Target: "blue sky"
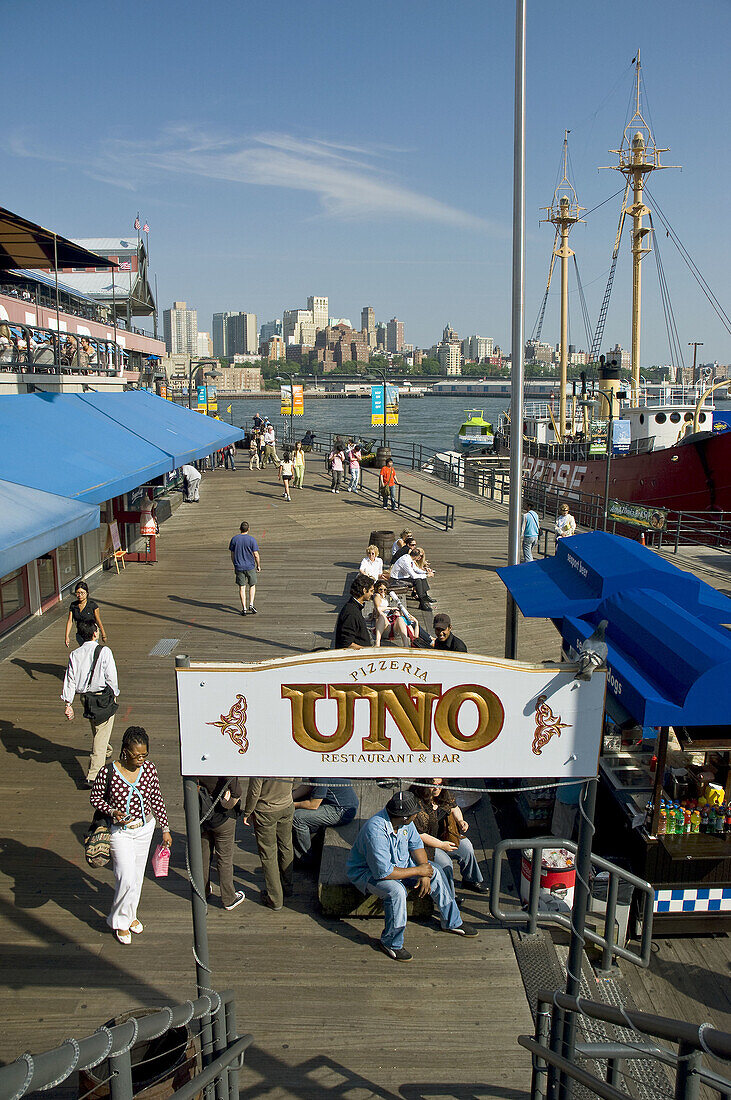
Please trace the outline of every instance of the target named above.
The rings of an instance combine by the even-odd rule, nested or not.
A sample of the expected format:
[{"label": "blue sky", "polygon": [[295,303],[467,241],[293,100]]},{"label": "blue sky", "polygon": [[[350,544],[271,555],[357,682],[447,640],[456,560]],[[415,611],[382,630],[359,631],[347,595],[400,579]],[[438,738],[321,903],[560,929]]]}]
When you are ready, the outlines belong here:
[{"label": "blue sky", "polygon": [[[137,210],[151,224],[150,249],[162,309],[178,298],[198,308],[200,329],[210,328],[211,312],[229,308],[256,312],[260,323],[306,303],[307,294],[328,294],[331,314],[359,321],[361,306],[373,305],[379,320],[397,316],[406,323],[406,340],[429,347],[448,321],[462,336],[478,332],[509,346],[511,257],[514,5],[486,0],[423,0],[216,2],[104,3],[4,0],[3,31],[17,64],[4,89],[3,205],[73,237],[129,234]],[[551,202],[566,127],[579,202],[590,210],[622,186],[618,172],[597,172],[620,142],[633,84],[632,59],[641,46],[650,120],[666,162],[684,169],[659,173],[649,186],[723,306],[728,309],[728,123],[731,8],[727,0],[699,0],[692,8],[676,0],[567,6],[528,1],[526,331],[530,336],[545,286],[554,230],[539,223],[540,208]],[[685,356],[689,340],[703,340],[702,360],[731,361],[730,339],[663,232],[659,243]],[[571,233],[593,327],[603,295],[619,213],[619,195]],[[642,365],[670,361],[654,256],[646,261]],[[630,247],[623,243],[605,340],[629,347]],[[543,338],[558,339],[558,287],[549,300]],[[571,304],[571,341],[587,346],[576,289]]]}]

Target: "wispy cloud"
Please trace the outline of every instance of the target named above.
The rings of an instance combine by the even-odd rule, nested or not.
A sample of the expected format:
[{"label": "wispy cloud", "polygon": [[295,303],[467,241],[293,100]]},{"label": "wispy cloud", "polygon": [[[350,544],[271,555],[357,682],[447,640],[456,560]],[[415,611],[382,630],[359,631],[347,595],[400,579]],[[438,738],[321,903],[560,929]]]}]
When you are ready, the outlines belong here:
[{"label": "wispy cloud", "polygon": [[[283,133],[261,133],[242,139],[219,136],[181,126],[168,128],[155,140],[143,143],[109,138],[95,152],[85,154],[83,170],[98,179],[126,186],[142,186],[153,176],[184,175],[255,186],[283,188],[313,193],[327,215],[341,219],[397,218],[436,223],[449,226],[499,232],[496,226],[486,220],[403,185],[386,164],[407,151],[385,146],[366,147],[349,143],[302,138]],[[37,144],[15,139],[10,148],[17,155],[57,161],[64,159],[47,152]]]}]

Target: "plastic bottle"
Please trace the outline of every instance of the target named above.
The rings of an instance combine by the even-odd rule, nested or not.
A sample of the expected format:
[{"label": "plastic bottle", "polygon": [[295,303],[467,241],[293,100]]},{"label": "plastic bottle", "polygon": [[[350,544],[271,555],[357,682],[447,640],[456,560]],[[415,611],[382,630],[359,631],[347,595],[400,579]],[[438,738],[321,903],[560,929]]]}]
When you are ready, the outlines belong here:
[{"label": "plastic bottle", "polygon": [[695,834],[699,833],[700,829],[700,814],[697,809],[692,811],[691,818],[691,833]]},{"label": "plastic bottle", "polygon": [[725,835],[727,839],[731,839],[731,802],[727,809],[727,814],[725,820]]},{"label": "plastic bottle", "polygon": [[682,812],[683,814],[683,833],[688,835],[691,831],[691,812],[688,808],[684,808]]},{"label": "plastic bottle", "polygon": [[674,816],[675,822],[674,833],[677,835],[682,835],[684,818],[683,811],[679,803],[675,801],[674,806]]},{"label": "plastic bottle", "polygon": [[722,804],[717,810],[714,834],[719,837],[723,837],[725,828],[725,821],[727,814],[727,808]]},{"label": "plastic bottle", "polygon": [[[661,806],[659,813],[657,833],[657,836],[666,835],[667,829],[667,813],[664,802]],[[729,820],[731,823],[731,818]]]},{"label": "plastic bottle", "polygon": [[709,810],[708,806],[704,802],[700,812],[701,817],[700,824],[700,833],[705,835],[708,831],[708,824]]}]

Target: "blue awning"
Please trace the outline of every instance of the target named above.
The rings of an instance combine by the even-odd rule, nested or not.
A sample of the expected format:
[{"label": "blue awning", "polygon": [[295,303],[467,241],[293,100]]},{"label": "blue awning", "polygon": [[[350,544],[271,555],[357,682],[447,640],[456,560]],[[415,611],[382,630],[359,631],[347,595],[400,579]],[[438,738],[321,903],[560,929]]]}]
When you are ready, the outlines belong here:
[{"label": "blue awning", "polygon": [[139,390],[108,394],[76,394],[36,393],[0,397],[0,443],[3,475],[6,480],[63,496],[98,504],[146,483],[188,461],[205,456],[240,437],[240,430]]},{"label": "blue awning", "polygon": [[234,443],[242,437],[242,431],[214,418],[202,415],[144,390],[137,390],[124,393],[88,393],[80,396],[84,402],[171,456],[174,468],[201,458],[230,443]]},{"label": "blue awning", "polygon": [[731,600],[692,574],[679,569],[648,548],[629,539],[602,532],[593,532],[559,540],[555,557],[514,566],[497,568],[498,573],[525,617],[543,617],[558,620],[567,615],[582,616],[594,610],[600,601],[617,592],[638,588],[670,594],[679,604],[692,608],[695,615],[707,622],[731,622]]},{"label": "blue awning", "polygon": [[79,394],[35,393],[0,397],[0,437],[2,449],[2,473],[7,480],[60,495],[98,504],[139,486],[173,468],[169,454],[139,438],[84,402]]},{"label": "blue awning", "polygon": [[731,633],[724,624],[731,624],[731,600],[688,572],[684,572],[637,542],[596,531],[559,541],[555,558],[497,570],[525,616],[553,618],[567,649],[577,650],[602,619],[607,619],[608,671],[607,690],[635,720],[646,726],[726,726],[731,708]]},{"label": "blue awning", "polygon": [[564,617],[561,628],[564,645],[576,650],[593,632],[600,619],[608,619],[606,638],[608,649],[608,690],[637,721],[648,726],[685,725],[713,726],[727,724],[731,705],[731,633],[723,627],[704,622],[666,596],[645,590],[633,590],[609,598],[587,617]]},{"label": "blue awning", "polygon": [[57,547],[100,526],[100,507],[24,486],[0,480],[0,578]]}]

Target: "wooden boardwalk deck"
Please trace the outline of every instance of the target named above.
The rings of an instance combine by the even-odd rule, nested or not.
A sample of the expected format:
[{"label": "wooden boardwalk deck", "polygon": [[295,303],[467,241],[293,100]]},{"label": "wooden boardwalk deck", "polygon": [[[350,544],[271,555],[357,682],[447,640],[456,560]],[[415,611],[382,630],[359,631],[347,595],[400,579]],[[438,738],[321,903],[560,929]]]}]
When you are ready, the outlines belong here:
[{"label": "wooden boardwalk deck", "polygon": [[[131,565],[121,575],[106,575],[94,589],[119,669],[121,694],[113,744],[129,723],[147,727],[170,810],[175,842],[169,880],[146,880],[141,909],[146,933],[125,949],[110,936],[104,920],[111,898],[112,873],[88,869],[79,840],[89,817],[88,795],[78,788],[89,731],[84,719],[66,723],[58,695],[67,658],[60,615],[0,663],[3,835],[0,845],[0,920],[6,960],[0,982],[5,1007],[0,1056],[7,1061],[25,1049],[42,1050],[71,1034],[81,1036],[108,1018],[136,1006],[188,998],[194,986],[189,897],[185,868],[173,659],[148,656],[161,638],[178,639],[173,651],[205,659],[257,659],[328,646],[337,611],[372,529],[404,525],[400,517],[377,509],[373,498],[330,495],[318,461],[290,505],[283,501],[273,472],[218,471],[203,478],[201,504],[181,506],[162,528],[157,566]],[[508,932],[491,926],[485,899],[469,897],[465,915],[482,929],[479,939],[467,943],[415,924],[407,936],[416,960],[406,967],[391,963],[375,949],[380,923],[324,921],[317,909],[314,880],[299,877],[293,902],[277,915],[258,905],[259,869],[250,834],[241,837],[237,878],[248,900],[230,915],[214,903],[208,913],[214,986],[237,990],[239,1027],[256,1035],[241,1082],[244,1097],[395,1096],[523,1097],[530,1077],[529,1060],[514,1039],[532,1026]],[[471,649],[501,655],[503,648],[505,592],[493,569],[504,560],[505,529],[502,514],[457,494],[458,522],[450,533],[413,523],[438,574],[432,589]],[[258,617],[240,617],[227,544],[244,517],[260,543],[263,567],[257,597]],[[521,637],[521,657],[540,657],[557,650],[552,626],[526,622]],[[431,491],[439,498],[450,492],[437,485]]]},{"label": "wooden boardwalk deck", "polygon": [[[337,611],[372,529],[412,527],[437,571],[432,590],[471,651],[503,655],[506,590],[493,570],[505,562],[506,510],[407,474],[403,480],[456,504],[456,527],[448,533],[377,509],[374,498],[330,495],[320,461],[311,462],[304,490],[285,503],[272,468],[259,473],[218,471],[203,478],[201,504],[182,506],[162,528],[157,566],[131,565],[119,576],[106,574],[95,589],[120,673],[121,695],[114,744],[129,723],[147,727],[168,803],[175,841],[170,879],[146,881],[141,908],[147,931],[127,949],[110,937],[104,920],[111,898],[112,873],[88,869],[79,841],[89,817],[88,796],[78,788],[89,734],[86,721],[65,722],[58,694],[67,658],[60,615],[0,662],[3,830],[0,845],[0,922],[6,962],[0,981],[5,1008],[0,1058],[46,1048],[70,1035],[82,1036],[113,1014],[190,996],[194,983],[188,882],[185,870],[173,660],[148,653],[162,638],[177,639],[174,650],[202,660],[271,658],[329,645]],[[237,992],[239,1028],[256,1036],[241,1077],[241,1096],[281,1098],[519,1098],[527,1095],[531,1066],[515,1037],[533,1028],[509,934],[491,924],[485,899],[469,896],[463,911],[482,933],[469,944],[414,923],[406,940],[416,959],[407,967],[391,963],[375,949],[379,923],[324,920],[318,912],[314,880],[299,876],[294,899],[276,915],[257,904],[261,878],[252,839],[241,827],[236,877],[248,900],[230,915],[214,900],[208,915],[214,986]],[[639,1007],[728,1027],[728,939],[675,948],[669,964],[662,944],[650,972],[632,972],[632,990]],[[263,568],[257,594],[258,617],[240,617],[227,545],[244,517],[260,543]],[[558,636],[549,621],[520,622],[518,656],[529,661],[558,656]],[[492,836],[487,812],[473,818],[473,837],[488,857]]]}]

